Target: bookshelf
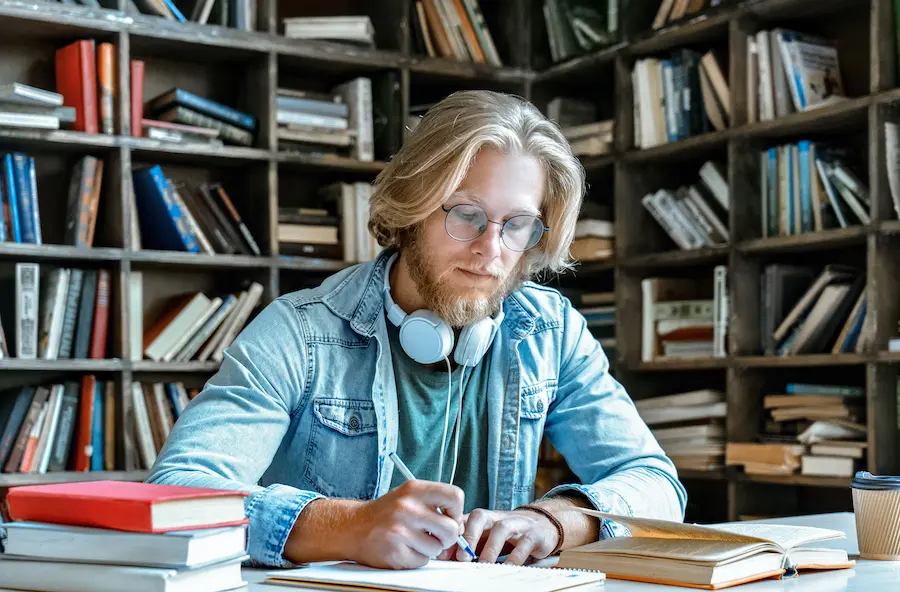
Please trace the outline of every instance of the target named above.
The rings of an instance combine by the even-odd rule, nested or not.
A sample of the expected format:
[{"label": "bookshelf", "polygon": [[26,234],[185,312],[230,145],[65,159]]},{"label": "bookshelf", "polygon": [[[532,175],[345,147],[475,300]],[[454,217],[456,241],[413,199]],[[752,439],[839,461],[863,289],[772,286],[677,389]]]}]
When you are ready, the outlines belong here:
[{"label": "bookshelf", "polygon": [[[128,330],[130,316],[147,312],[175,289],[230,289],[238,278],[257,280],[265,287],[259,309],[281,294],[313,284],[345,266],[341,261],[280,256],[276,231],[278,204],[288,202],[316,203],[312,187],[335,181],[372,181],[406,134],[405,116],[411,106],[433,101],[457,89],[484,88],[524,95],[544,111],[552,97],[564,95],[593,101],[601,118],[616,120],[613,153],[583,158],[589,185],[588,199],[611,207],[615,218],[616,255],[608,261],[588,263],[555,281],[572,286],[616,291],[616,347],[608,349],[615,375],[636,399],[706,387],[726,392],[728,441],[751,441],[763,417],[762,390],[788,375],[793,380],[823,376],[846,376],[866,390],[869,470],[880,473],[900,472],[900,438],[896,392],[900,354],[886,352],[900,317],[899,228],[887,188],[882,127],[887,107],[900,103],[891,0],[753,0],[726,3],[656,31],[648,30],[657,3],[621,0],[621,41],[553,65],[539,0],[480,1],[504,67],[417,55],[412,42],[413,1],[334,0],[323,14],[368,14],[375,25],[377,49],[284,38],[281,25],[289,2],[258,0],[256,32],[168,21],[161,18],[33,0],[0,0],[0,82],[16,80],[53,89],[53,50],[77,39],[90,38],[114,43],[121,85],[116,104],[120,124],[114,135],[0,128],[0,150],[23,150],[63,166],[88,153],[106,160],[100,228],[94,248],[0,244],[0,277],[8,277],[16,261],[113,271],[109,360],[0,361],[0,387],[77,378],[87,372],[115,382],[118,392],[127,392],[135,381],[178,380],[199,387],[218,367],[212,362],[163,363],[131,360]],[[829,261],[833,258],[854,262],[866,269],[869,319],[876,327],[874,344],[865,353],[779,357],[761,355],[759,336],[759,272],[766,262]],[[760,237],[758,152],[762,147],[806,137],[846,139],[859,153],[872,195],[871,224],[790,236]],[[129,229],[131,207],[127,192],[133,166],[153,163],[177,170],[190,178],[232,180],[263,257],[137,250]],[[683,47],[718,50],[731,90],[731,125],[727,128],[644,149],[634,149],[632,68],[635,61]],[[748,123],[746,38],[758,30],[784,25],[811,28],[837,37],[849,100],[767,121]],[[728,265],[728,354],[722,358],[641,361],[641,279],[657,276],[708,276],[720,264]],[[323,89],[357,76],[371,77],[374,101],[385,123],[372,162],[280,151],[275,133],[274,98],[278,87]],[[229,103],[254,113],[261,123],[254,147],[187,148],[130,135],[129,59],[146,61],[146,98],[180,84],[214,99],[235,93]],[[689,520],[736,520],[740,515],[806,511],[812,507],[851,508],[847,479],[749,475],[730,470],[680,472],[689,493]],[[686,251],[676,250],[640,204],[642,195],[661,186],[683,181],[711,157],[723,162],[732,200],[727,244]],[[142,472],[0,474],[0,490],[16,484],[102,478],[141,479]],[[41,218],[59,227],[67,175],[49,173],[40,190],[49,202]],[[145,276],[143,312],[129,309],[129,276],[137,270]],[[553,480],[564,478],[565,468],[552,464]]]}]

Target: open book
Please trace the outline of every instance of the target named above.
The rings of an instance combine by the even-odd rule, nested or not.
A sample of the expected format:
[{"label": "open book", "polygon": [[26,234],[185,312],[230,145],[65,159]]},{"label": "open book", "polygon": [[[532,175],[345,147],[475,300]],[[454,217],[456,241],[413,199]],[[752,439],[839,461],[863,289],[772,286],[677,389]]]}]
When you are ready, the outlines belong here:
[{"label": "open book", "polygon": [[610,578],[660,583],[707,589],[718,589],[765,578],[790,576],[803,569],[835,569],[852,567],[856,561],[849,560],[845,550],[815,548],[808,545],[816,542],[844,538],[843,532],[821,528],[751,523],[726,524],[712,527],[617,515],[584,509],[585,513],[620,523],[629,529],[633,536],[607,539],[563,551],[557,566],[567,568],[601,570]]}]

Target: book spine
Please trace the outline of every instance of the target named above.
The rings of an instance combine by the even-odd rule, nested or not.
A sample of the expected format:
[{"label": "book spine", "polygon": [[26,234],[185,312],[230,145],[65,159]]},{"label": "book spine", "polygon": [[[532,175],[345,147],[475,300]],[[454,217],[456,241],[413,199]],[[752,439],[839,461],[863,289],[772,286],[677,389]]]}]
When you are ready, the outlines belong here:
[{"label": "book spine", "polygon": [[40,264],[26,263],[16,263],[16,325],[18,329],[16,333],[16,351],[18,359],[36,359],[38,346],[38,310],[40,290]]},{"label": "book spine", "polygon": [[52,449],[47,471],[52,472],[66,470],[73,436],[76,423],[76,415],[78,408],[78,395],[79,383],[72,381],[65,383],[58,424],[57,433]]},{"label": "book spine", "polygon": [[224,206],[231,218],[250,248],[254,255],[258,256],[262,255],[261,251],[245,223],[243,221],[237,210],[234,206],[232,201],[221,185],[217,186],[216,194],[219,198],[219,200]]},{"label": "book spine", "polygon": [[130,70],[131,82],[131,127],[130,132],[133,137],[142,137],[142,128],[144,97],[144,85],[145,63],[140,60],[131,60]]},{"label": "book spine", "polygon": [[156,452],[149,417],[149,413],[147,408],[141,383],[135,382],[132,385],[132,405],[134,410],[136,443],[144,468],[148,468],[152,467],[156,459]]},{"label": "book spine", "polygon": [[1,181],[0,184],[0,243],[6,242],[11,240],[11,233],[6,229],[12,225],[8,221],[10,217],[10,210],[8,204],[8,195]]},{"label": "book spine", "polygon": [[89,471],[102,471],[104,468],[104,454],[103,431],[105,415],[104,409],[105,399],[103,390],[104,384],[101,380],[96,380],[94,387],[94,393],[93,398],[94,400],[91,435],[91,451],[89,467]]},{"label": "book spine", "polygon": [[810,141],[800,141],[798,144],[798,164],[799,172],[801,216],[801,232],[813,232],[812,205],[809,159],[810,145]]},{"label": "book spine", "polygon": [[174,202],[184,219],[189,232],[195,239],[199,245],[199,248],[206,252],[207,254],[214,255],[215,251],[208,239],[202,231],[190,209],[186,206],[177,188],[171,180],[167,179],[167,190],[171,196],[172,201]]},{"label": "book spine", "polygon": [[714,302],[713,353],[714,357],[725,357],[727,354],[726,342],[728,325],[728,305],[727,282],[727,267],[723,265],[717,265],[714,269]]},{"label": "book spine", "polygon": [[92,189],[90,194],[88,212],[88,223],[87,234],[85,238],[84,246],[88,247],[92,247],[99,210],[99,205],[104,165],[104,160],[97,160],[94,172],[94,177]]},{"label": "book spine", "polygon": [[230,124],[218,120],[206,115],[181,106],[177,106],[164,114],[160,115],[160,120],[206,128],[215,129],[219,131],[222,139],[238,145],[252,146],[253,142],[253,136],[250,132]]},{"label": "book spine", "polygon": [[226,317],[230,314],[237,304],[237,299],[232,293],[225,298],[223,303],[208,320],[204,323],[199,331],[193,335],[191,339],[178,354],[175,361],[182,362],[187,362],[195,355],[203,344],[207,342],[212,334],[224,321]]},{"label": "book spine", "polygon": [[115,69],[115,53],[113,44],[104,42],[99,44],[97,48],[98,58],[97,66],[99,85],[99,114],[102,133],[111,135],[115,133],[114,101],[115,95],[114,73]]},{"label": "book spine", "polygon": [[32,472],[35,456],[43,427],[47,419],[49,405],[49,401],[44,401],[42,404],[36,420],[26,440],[21,462],[19,469],[19,473],[28,473]]},{"label": "book spine", "polygon": [[18,203],[18,217],[21,228],[22,243],[41,244],[41,239],[39,223],[39,213],[37,209],[36,197],[31,184],[28,162],[30,157],[21,153],[12,154],[12,161],[15,178],[15,184]]},{"label": "book spine", "polygon": [[82,378],[81,386],[79,414],[76,441],[76,447],[74,453],[74,470],[78,472],[85,472],[89,470],[92,453],[92,437],[93,429],[92,425],[94,414],[96,377],[92,375],[87,375]]},{"label": "book spine", "polygon": [[256,126],[256,121],[255,117],[232,108],[199,96],[182,89],[175,90],[175,103],[184,107],[197,111],[210,117],[218,119],[252,132]]},{"label": "book spine", "polygon": [[2,437],[0,437],[0,467],[6,464],[12,452],[16,442],[16,438],[28,412],[36,390],[34,387],[23,387],[19,393],[12,409],[8,416],[6,425]]},{"label": "book spine", "polygon": [[56,55],[56,75],[57,89],[64,97],[64,105],[76,107],[76,119],[73,130],[89,133],[98,133],[96,86],[96,72],[94,43],[89,40],[81,40],[59,50]]},{"label": "book spine", "polygon": [[372,111],[372,87],[370,79],[360,77],[338,87],[338,90],[350,108],[350,128],[356,130],[356,142],[352,148],[350,153],[352,157],[362,161],[374,161],[374,137]]},{"label": "book spine", "polygon": [[76,164],[71,174],[68,192],[68,213],[66,221],[66,231],[64,242],[69,245],[77,245],[78,237],[82,230],[87,233],[86,204],[82,201],[84,195],[82,187],[86,179],[85,170],[88,166],[87,156]]},{"label": "book spine", "polygon": [[15,473],[19,471],[28,441],[40,414],[42,408],[49,396],[49,389],[45,387],[38,387],[36,390],[24,420],[21,426],[11,453],[3,469],[5,473]]},{"label": "book spine", "polygon": [[52,388],[51,395],[48,406],[48,412],[47,419],[42,432],[35,464],[32,471],[40,474],[46,473],[48,468],[52,446],[55,440],[57,433],[63,395],[63,384],[55,384]]},{"label": "book spine", "polygon": [[223,211],[219,208],[213,195],[213,186],[204,184],[200,186],[200,193],[199,195],[206,207],[211,213],[219,228],[228,238],[233,247],[243,254],[248,254],[250,253],[244,245],[233,226],[228,221]]},{"label": "book spine", "polygon": [[39,307],[39,313],[41,317],[38,338],[38,357],[42,359],[56,359],[58,352],[58,341],[55,341],[57,324],[62,322],[62,314],[65,304],[65,298],[68,290],[67,269],[59,268],[50,272],[49,279],[41,296],[41,301]]},{"label": "book spine", "polygon": [[111,276],[108,270],[99,270],[98,278],[96,302],[94,314],[94,322],[91,337],[91,345],[89,358],[93,359],[102,359],[106,357],[107,332],[108,328],[109,308],[110,286]]},{"label": "book spine", "polygon": [[78,359],[87,359],[90,352],[91,332],[93,325],[95,301],[97,288],[98,272],[94,270],[88,270],[84,275],[77,325],[73,358]]},{"label": "book spine", "polygon": [[71,269],[69,280],[69,284],[65,301],[65,306],[59,350],[58,359],[67,359],[71,357],[73,347],[77,315],[83,280],[83,270],[79,269]]},{"label": "book spine", "polygon": [[104,385],[104,394],[105,392],[104,407],[103,438],[103,469],[109,471],[115,470],[116,464],[116,453],[115,446],[117,435],[116,425],[115,386],[113,381],[106,381]]},{"label": "book spine", "polygon": [[247,298],[247,302],[242,304],[241,308],[235,311],[235,317],[234,321],[223,336],[215,351],[212,356],[213,361],[221,362],[224,356],[224,351],[231,343],[243,328],[247,320],[256,306],[262,294],[262,285],[254,282],[248,291]]},{"label": "book spine", "polygon": [[9,234],[11,242],[22,243],[21,225],[19,220],[18,205],[18,193],[16,189],[15,178],[15,169],[13,161],[12,154],[5,154],[3,162],[3,181],[7,199],[6,204],[9,209],[9,214],[8,219],[10,227]]}]

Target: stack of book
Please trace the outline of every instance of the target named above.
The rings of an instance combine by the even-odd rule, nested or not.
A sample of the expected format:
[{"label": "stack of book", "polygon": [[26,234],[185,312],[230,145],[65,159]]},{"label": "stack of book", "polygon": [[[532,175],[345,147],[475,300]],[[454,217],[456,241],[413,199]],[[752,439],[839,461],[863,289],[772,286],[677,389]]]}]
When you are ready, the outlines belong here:
[{"label": "stack of book", "polygon": [[717,6],[722,3],[722,0],[661,0],[658,10],[651,26],[653,30],[658,30],[664,27],[695,15],[709,8]]},{"label": "stack of book", "polygon": [[618,38],[618,0],[607,0],[605,8],[600,2],[573,2],[562,0],[544,0],[542,7],[551,60],[557,62],[613,44]]},{"label": "stack of book", "polygon": [[709,357],[722,357],[726,355],[727,320],[728,316],[727,267],[720,265],[715,267],[712,283],[680,278],[646,278],[641,281],[642,297],[642,361],[646,362],[661,359]]},{"label": "stack of book", "polygon": [[278,211],[278,229],[279,251],[282,255],[310,257],[341,260],[345,255],[339,236],[341,218],[331,214],[325,208],[294,208],[280,207]]},{"label": "stack of book", "polygon": [[672,53],[669,59],[648,58],[637,60],[632,73],[632,81],[634,92],[634,125],[635,147],[647,148],[714,130],[723,130],[730,125],[730,92],[728,82],[714,53],[710,51],[702,55],[692,50],[684,49]]},{"label": "stack of book", "polygon": [[610,153],[613,148],[614,119],[596,122],[563,128],[562,132],[570,143],[573,154],[577,156],[596,156]]},{"label": "stack of book", "polygon": [[282,88],[277,91],[276,104],[277,136],[280,150],[332,154],[337,154],[364,161],[372,161],[374,157],[374,126],[372,108],[372,83],[370,78],[359,77],[337,86],[328,93],[295,90]]},{"label": "stack of book", "polygon": [[220,183],[204,183],[197,187],[177,183],[166,177],[159,165],[133,171],[133,182],[142,247],[147,249],[198,252],[209,254],[234,254],[262,256],[261,250],[227,192]]},{"label": "stack of book", "polygon": [[[381,250],[368,226],[372,184],[357,182],[355,183],[334,183],[321,188],[320,195],[323,201],[337,214],[336,218],[341,222],[338,231],[338,239],[343,258],[346,263],[355,263],[373,260]],[[309,236],[304,229],[292,229],[288,227],[290,234],[284,236],[294,240],[282,242],[282,252],[289,255],[320,256],[316,253],[337,255],[333,242],[317,249],[310,246],[316,244],[309,241]],[[330,223],[336,221],[325,212],[325,216],[319,219]],[[333,240],[329,230],[329,241]]]},{"label": "stack of book", "polygon": [[[261,284],[253,281],[247,288],[236,293],[208,296],[202,292],[183,294],[171,297],[162,307],[155,320],[143,334],[143,339],[137,351],[143,351],[145,357],[158,362],[222,361],[224,352],[243,328],[261,299],[263,288]],[[132,349],[139,344],[133,342]],[[140,337],[132,336],[136,341]]]},{"label": "stack of book", "polygon": [[235,589],[246,585],[241,576],[241,563],[247,559],[246,542],[245,492],[178,486],[110,481],[13,487],[8,494],[9,513],[13,521],[2,525],[6,530],[5,552],[0,554],[0,582],[11,588],[44,591],[59,590],[63,581],[66,591],[129,590],[135,592],[158,590],[201,590],[212,592]]},{"label": "stack of book", "polygon": [[370,18],[366,15],[351,15],[347,16],[288,17],[283,19],[284,29],[284,36],[290,39],[319,40],[337,41],[371,47],[375,47],[375,31]]},{"label": "stack of book", "polygon": [[573,128],[597,122],[599,120],[596,105],[592,102],[584,99],[562,96],[553,97],[548,103],[546,113],[548,118],[556,122],[562,130]]},{"label": "stack of book", "polygon": [[434,57],[442,57],[462,61],[470,61],[499,67],[503,65],[479,5],[479,0],[415,0],[415,16],[412,20],[414,41],[419,54]]},{"label": "stack of book", "polygon": [[809,141],[801,141],[795,144],[786,144],[772,147],[760,153],[762,217],[762,237],[791,235],[859,224],[868,225],[871,220],[869,214],[871,203],[869,189],[845,162],[846,151]]},{"label": "stack of book", "polygon": [[727,464],[743,467],[745,473],[771,475],[799,474],[813,476],[852,477],[866,450],[866,426],[860,422],[864,414],[863,388],[854,386],[788,383],[783,394],[769,394],[764,397],[764,407],[768,411],[763,432],[757,437],[758,442],[728,443]]},{"label": "stack of book", "polygon": [[611,212],[609,208],[591,203],[586,203],[575,226],[574,239],[570,247],[570,256],[576,261],[584,263],[586,262],[607,260],[613,257],[615,249],[615,230]]},{"label": "stack of book", "polygon": [[115,98],[118,94],[119,82],[115,72],[116,50],[114,45],[107,42],[97,43],[92,39],[83,39],[57,50],[55,57],[55,67],[56,89],[63,97],[63,106],[75,108],[75,117],[71,127],[77,132],[115,134],[117,129]]},{"label": "stack of book", "polygon": [[85,375],[80,382],[71,380],[60,383],[21,387],[17,393],[9,392],[0,401],[0,425],[3,429],[0,438],[0,465],[3,473],[25,473],[40,474],[63,471],[107,471],[130,468],[124,458],[117,458],[117,443],[126,435],[115,419],[124,415],[117,414],[118,398],[114,381],[99,379],[92,375]]},{"label": "stack of book", "polygon": [[719,164],[708,161],[700,168],[700,176],[702,183],[679,187],[673,192],[664,188],[648,194],[642,198],[642,204],[675,244],[683,250],[726,244],[730,239],[727,223],[730,204],[729,190]]},{"label": "stack of book", "polygon": [[723,424],[727,409],[724,392],[712,389],[708,389],[637,400],[635,406],[642,419],[649,427],[662,448],[678,469],[708,471],[723,468],[723,457],[725,453],[725,436]]},{"label": "stack of book", "polygon": [[748,122],[765,121],[833,103],[844,98],[837,50],[832,40],[781,28],[764,30],[748,37],[747,55],[748,97]]},{"label": "stack of book", "polygon": [[16,263],[15,277],[4,290],[9,296],[2,299],[0,317],[6,325],[5,331],[0,332],[10,336],[9,340],[0,339],[0,358],[12,355],[20,359],[101,359],[106,357],[108,336],[109,302],[111,287],[111,274],[108,269],[91,270],[45,267],[41,276],[41,265],[33,263]]},{"label": "stack of book", "polygon": [[75,107],[63,107],[63,95],[17,82],[8,84],[0,85],[0,127],[43,129],[57,129],[70,126],[74,123],[76,115]]},{"label": "stack of book", "polygon": [[[141,119],[141,126],[149,136],[152,130],[160,130],[153,133],[157,139],[166,139],[166,132],[173,134],[173,140],[177,137],[186,138],[191,142],[201,142],[214,143],[218,139],[226,143],[247,146],[253,146],[257,120],[254,116],[180,88],[173,88],[147,102],[145,110],[151,117]],[[166,123],[181,124],[177,127],[167,126]]]},{"label": "stack of book", "polygon": [[864,352],[874,337],[874,328],[865,323],[866,305],[865,276],[854,268],[842,265],[828,265],[817,274],[814,268],[786,265],[772,265],[766,267],[761,277],[760,317],[761,339],[766,354],[783,356],[800,354]]}]

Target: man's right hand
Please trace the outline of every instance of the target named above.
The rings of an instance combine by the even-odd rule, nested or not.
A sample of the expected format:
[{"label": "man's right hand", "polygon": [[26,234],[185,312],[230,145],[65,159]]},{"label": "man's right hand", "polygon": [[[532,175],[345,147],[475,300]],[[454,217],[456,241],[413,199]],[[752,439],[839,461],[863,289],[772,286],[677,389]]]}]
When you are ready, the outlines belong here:
[{"label": "man's right hand", "polygon": [[[373,567],[400,569],[420,567],[454,545],[463,528],[464,492],[459,488],[448,484],[414,479],[389,491],[382,497],[369,501],[322,498],[311,501],[300,514],[292,529],[284,550],[284,557],[295,563],[322,561],[350,560]],[[436,513],[439,506],[444,515]]]},{"label": "man's right hand", "polygon": [[[403,569],[419,567],[455,544],[458,536],[462,533],[463,521],[464,493],[459,487],[441,483],[414,479],[396,487],[380,498],[364,503],[357,508],[355,514],[355,527],[351,529],[354,560],[365,565],[384,568]],[[443,511],[443,516],[437,513],[438,506]]]}]

